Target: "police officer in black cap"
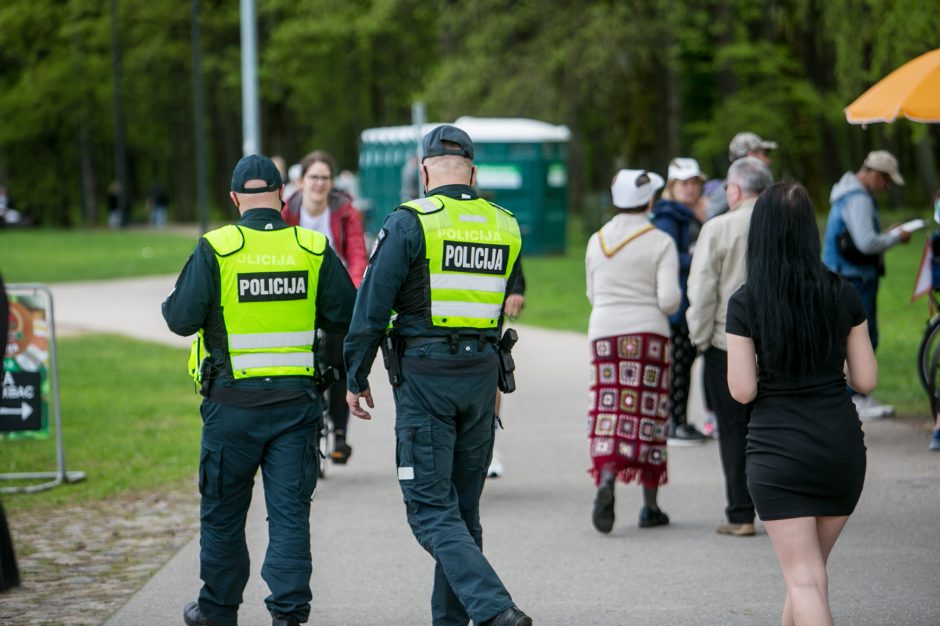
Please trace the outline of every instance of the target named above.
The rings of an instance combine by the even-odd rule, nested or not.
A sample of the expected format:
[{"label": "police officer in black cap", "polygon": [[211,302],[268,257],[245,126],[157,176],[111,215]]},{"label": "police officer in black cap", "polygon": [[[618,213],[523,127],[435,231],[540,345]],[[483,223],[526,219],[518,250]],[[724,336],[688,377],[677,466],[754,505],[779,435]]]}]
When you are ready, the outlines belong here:
[{"label": "police officer in black cap", "polygon": [[[471,619],[478,624],[501,626],[527,626],[533,621],[515,606],[510,595],[483,554],[479,502],[492,452],[499,356],[496,347],[502,321],[502,309],[511,275],[519,271],[521,236],[513,214],[478,197],[472,187],[476,173],[470,136],[453,126],[443,124],[423,137],[423,158],[420,170],[427,197],[404,203],[387,218],[377,238],[357,300],[345,345],[349,405],[353,416],[371,419],[359,399],[374,407],[367,377],[380,342],[389,341],[389,361],[401,354],[400,374],[395,381],[397,469],[408,521],[417,540],[436,560],[432,602],[432,620],[435,626],[466,626]],[[396,312],[390,339],[386,332],[392,311]]]},{"label": "police officer in black cap", "polygon": [[238,610],[249,575],[249,558],[245,537],[245,523],[256,472],[261,468],[268,518],[269,544],[261,572],[272,593],[265,600],[275,626],[293,626],[308,621],[311,597],[310,502],[316,483],[317,434],[323,409],[315,384],[314,345],[317,330],[346,333],[356,292],[343,265],[330,248],[324,235],[304,228],[287,226],[281,217],[283,186],[277,167],[266,156],[254,155],[242,158],[233,171],[230,198],[242,215],[238,223],[205,233],[163,305],[163,314],[171,331],[184,336],[197,333],[190,359],[190,370],[204,397],[201,409],[203,424],[198,486],[201,494],[200,575],[204,583],[197,600],[184,607],[184,622],[189,626],[236,626]]}]

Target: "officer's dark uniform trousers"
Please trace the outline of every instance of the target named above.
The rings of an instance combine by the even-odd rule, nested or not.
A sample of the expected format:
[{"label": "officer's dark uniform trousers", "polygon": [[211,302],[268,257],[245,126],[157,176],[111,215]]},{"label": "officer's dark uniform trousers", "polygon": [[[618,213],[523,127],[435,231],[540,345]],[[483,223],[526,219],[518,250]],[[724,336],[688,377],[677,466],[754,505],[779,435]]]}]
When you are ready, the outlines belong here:
[{"label": "officer's dark uniform trousers", "polygon": [[265,600],[270,613],[308,618],[311,595],[309,581],[312,571],[309,532],[311,497],[316,485],[316,436],[323,408],[316,394],[301,405],[263,407],[237,407],[204,400],[201,406],[203,426],[199,474],[201,501],[201,577],[204,582],[199,599],[207,617],[224,626],[234,626],[237,622],[237,612],[249,575],[249,559],[244,530],[256,472],[261,469],[268,516],[269,542],[261,573],[272,592]]},{"label": "officer's dark uniform trousers", "polygon": [[466,625],[471,617],[477,622],[490,618],[514,604],[511,597],[482,552],[482,529],[479,516],[479,501],[493,449],[494,413],[498,366],[494,344],[471,340],[458,342],[455,354],[450,343],[432,343],[406,348],[402,361],[403,383],[395,389],[398,475],[406,506],[407,519],[417,540],[437,560],[431,606],[434,626]]}]

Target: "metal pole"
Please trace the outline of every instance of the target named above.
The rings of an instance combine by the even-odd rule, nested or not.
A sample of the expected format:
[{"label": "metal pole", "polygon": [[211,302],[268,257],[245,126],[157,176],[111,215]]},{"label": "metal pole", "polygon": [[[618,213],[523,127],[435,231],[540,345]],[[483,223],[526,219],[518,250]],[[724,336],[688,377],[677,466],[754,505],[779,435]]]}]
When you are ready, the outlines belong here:
[{"label": "metal pole", "polygon": [[421,144],[423,127],[426,122],[426,107],[424,102],[416,101],[411,106],[412,121],[416,146],[415,153],[418,159],[419,165],[414,174],[418,177],[417,186],[420,198],[424,196],[424,191],[420,173],[421,169],[420,164],[423,156],[422,143]]},{"label": "metal pole", "polygon": [[207,172],[205,154],[204,112],[201,60],[200,0],[192,0],[192,13],[191,20],[192,24],[193,88],[194,123],[197,201],[197,209],[201,232],[204,233],[208,231],[207,200]]},{"label": "metal pole", "polygon": [[257,61],[257,43],[255,5],[254,0],[240,0],[241,29],[242,91],[243,117],[243,155],[257,154],[261,152],[258,94]]}]

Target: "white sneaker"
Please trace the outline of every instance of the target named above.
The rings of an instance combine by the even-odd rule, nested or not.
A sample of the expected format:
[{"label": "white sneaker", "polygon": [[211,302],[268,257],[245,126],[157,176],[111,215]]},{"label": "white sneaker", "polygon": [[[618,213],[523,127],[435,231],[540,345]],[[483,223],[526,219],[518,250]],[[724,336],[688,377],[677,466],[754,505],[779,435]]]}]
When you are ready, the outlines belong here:
[{"label": "white sneaker", "polygon": [[492,478],[497,478],[503,475],[504,469],[498,453],[494,448],[493,456],[487,472],[487,477]]},{"label": "white sneaker", "polygon": [[706,409],[704,422],[701,430],[703,434],[712,439],[718,439],[719,435],[717,424],[717,418],[714,412]]},{"label": "white sneaker", "polygon": [[890,417],[894,415],[894,406],[881,404],[871,396],[856,394],[851,397],[855,405],[860,421],[871,421]]}]

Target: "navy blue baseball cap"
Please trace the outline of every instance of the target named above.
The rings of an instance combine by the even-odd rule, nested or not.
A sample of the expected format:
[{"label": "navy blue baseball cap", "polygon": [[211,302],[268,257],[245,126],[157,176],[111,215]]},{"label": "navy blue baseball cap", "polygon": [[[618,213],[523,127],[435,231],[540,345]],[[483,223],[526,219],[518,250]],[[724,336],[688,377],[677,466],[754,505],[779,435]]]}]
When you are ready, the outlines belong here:
[{"label": "navy blue baseball cap", "polygon": [[[231,182],[231,191],[244,194],[255,194],[276,191],[282,186],[283,182],[279,170],[271,159],[262,155],[248,155],[239,160],[233,171]],[[263,180],[267,186],[245,188],[244,183],[252,180]]]},{"label": "navy blue baseball cap", "polygon": [[[461,156],[472,160],[474,155],[473,143],[466,132],[452,125],[442,125],[437,127],[424,136],[422,143],[423,158],[427,158],[450,155]],[[446,146],[444,142],[452,143],[459,147]]]}]

